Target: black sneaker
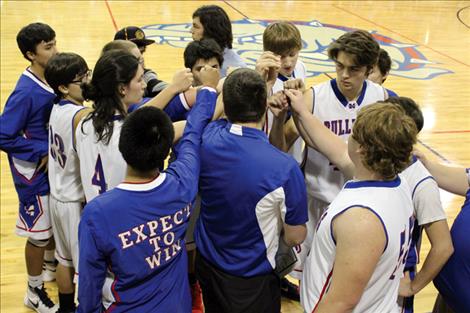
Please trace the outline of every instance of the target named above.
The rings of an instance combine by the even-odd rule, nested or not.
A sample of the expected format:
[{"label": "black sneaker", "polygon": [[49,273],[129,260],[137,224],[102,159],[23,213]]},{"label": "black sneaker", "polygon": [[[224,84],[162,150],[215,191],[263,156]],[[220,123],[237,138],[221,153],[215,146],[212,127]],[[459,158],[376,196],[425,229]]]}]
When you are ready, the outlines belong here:
[{"label": "black sneaker", "polygon": [[25,294],[24,302],[25,306],[29,307],[37,312],[44,313],[56,313],[57,310],[59,305],[55,305],[49,297],[44,287],[39,288],[37,287],[33,288],[28,285],[26,296]]},{"label": "black sneaker", "polygon": [[291,282],[286,278],[282,278],[281,281],[281,296],[295,301],[300,301],[300,297],[299,290],[298,286]]}]

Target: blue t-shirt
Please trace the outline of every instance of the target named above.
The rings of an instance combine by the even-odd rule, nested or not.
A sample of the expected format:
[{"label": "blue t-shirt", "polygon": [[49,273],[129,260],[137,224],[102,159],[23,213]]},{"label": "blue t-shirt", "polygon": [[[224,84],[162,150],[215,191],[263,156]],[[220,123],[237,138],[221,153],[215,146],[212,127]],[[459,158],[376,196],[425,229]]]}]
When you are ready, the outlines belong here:
[{"label": "blue t-shirt", "polygon": [[290,225],[300,225],[308,222],[307,211],[306,189],[303,176],[297,162],[289,155],[280,151],[270,144],[265,133],[260,130],[233,124],[224,119],[212,122],[205,128],[201,149],[201,167],[200,182],[201,210],[195,233],[195,239],[198,250],[205,259],[219,269],[235,276],[248,277],[271,273],[275,267],[275,257],[283,221]]}]

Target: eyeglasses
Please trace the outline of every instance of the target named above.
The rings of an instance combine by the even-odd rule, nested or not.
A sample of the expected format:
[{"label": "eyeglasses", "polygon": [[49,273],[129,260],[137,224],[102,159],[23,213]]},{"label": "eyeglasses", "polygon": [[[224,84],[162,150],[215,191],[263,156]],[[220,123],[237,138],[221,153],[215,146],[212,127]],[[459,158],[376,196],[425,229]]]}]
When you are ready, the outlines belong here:
[{"label": "eyeglasses", "polygon": [[87,80],[91,79],[92,75],[92,71],[93,70],[89,69],[84,74],[78,75],[78,78],[70,82],[70,84],[80,84],[86,81]]}]

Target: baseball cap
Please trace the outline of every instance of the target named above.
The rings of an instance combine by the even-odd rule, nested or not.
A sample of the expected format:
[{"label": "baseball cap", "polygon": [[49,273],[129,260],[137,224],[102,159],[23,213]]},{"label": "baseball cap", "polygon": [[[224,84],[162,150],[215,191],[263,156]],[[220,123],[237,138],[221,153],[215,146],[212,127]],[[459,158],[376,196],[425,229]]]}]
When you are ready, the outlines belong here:
[{"label": "baseball cap", "polygon": [[116,33],[114,37],[114,40],[120,39],[123,40],[128,40],[133,42],[138,46],[146,46],[156,42],[154,41],[156,40],[146,39],[144,31],[140,28],[136,26],[128,26],[124,28],[123,28]]}]

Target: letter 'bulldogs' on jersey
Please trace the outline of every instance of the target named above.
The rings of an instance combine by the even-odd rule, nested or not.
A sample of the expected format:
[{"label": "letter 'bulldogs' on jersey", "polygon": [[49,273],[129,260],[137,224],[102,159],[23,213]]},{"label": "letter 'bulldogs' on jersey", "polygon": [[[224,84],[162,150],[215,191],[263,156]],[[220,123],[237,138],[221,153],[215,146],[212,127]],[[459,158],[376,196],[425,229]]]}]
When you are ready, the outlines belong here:
[{"label": "letter 'bulldogs' on jersey", "polygon": [[[332,132],[341,137],[346,141],[351,133],[354,122],[359,111],[363,106],[377,102],[385,99],[386,92],[383,87],[368,80],[364,81],[362,89],[360,94],[356,101],[348,101],[340,91],[337,85],[336,78],[313,87],[314,99],[314,103],[313,114],[322,121]],[[338,169],[333,165],[329,161],[326,157],[312,148],[308,148],[305,169],[306,184],[309,194],[315,198],[330,204],[339,192],[344,183],[344,177]]]}]

